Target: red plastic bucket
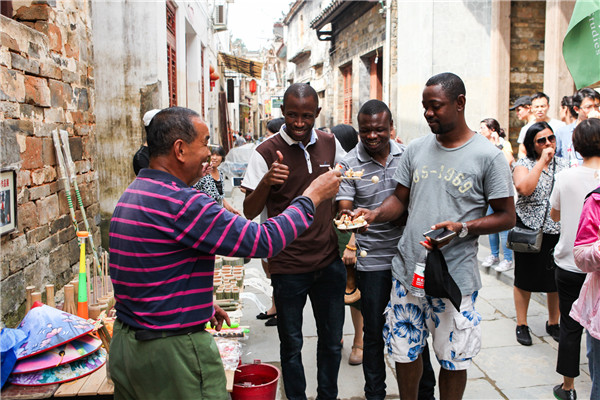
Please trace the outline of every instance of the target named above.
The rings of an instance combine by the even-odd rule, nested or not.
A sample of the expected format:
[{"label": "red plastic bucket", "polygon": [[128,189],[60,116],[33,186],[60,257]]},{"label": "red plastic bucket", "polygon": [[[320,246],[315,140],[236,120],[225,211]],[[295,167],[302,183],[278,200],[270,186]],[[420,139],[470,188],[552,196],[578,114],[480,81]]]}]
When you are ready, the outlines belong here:
[{"label": "red plastic bucket", "polygon": [[239,367],[234,376],[234,383],[231,395],[232,400],[275,400],[277,391],[278,380],[281,374],[278,368],[272,365],[260,363],[261,362],[256,360],[254,364],[244,364]]}]

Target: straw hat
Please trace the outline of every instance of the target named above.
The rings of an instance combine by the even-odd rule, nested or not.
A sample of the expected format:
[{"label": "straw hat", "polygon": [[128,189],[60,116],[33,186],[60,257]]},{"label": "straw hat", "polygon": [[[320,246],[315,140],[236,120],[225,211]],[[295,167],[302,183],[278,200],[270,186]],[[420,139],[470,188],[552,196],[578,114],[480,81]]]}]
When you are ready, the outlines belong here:
[{"label": "straw hat", "polygon": [[18,329],[26,333],[28,337],[27,341],[23,343],[16,352],[18,359],[26,358],[61,345],[86,334],[93,330],[94,325],[86,320],[75,315],[70,314],[38,302],[35,302],[31,309],[25,316]]}]

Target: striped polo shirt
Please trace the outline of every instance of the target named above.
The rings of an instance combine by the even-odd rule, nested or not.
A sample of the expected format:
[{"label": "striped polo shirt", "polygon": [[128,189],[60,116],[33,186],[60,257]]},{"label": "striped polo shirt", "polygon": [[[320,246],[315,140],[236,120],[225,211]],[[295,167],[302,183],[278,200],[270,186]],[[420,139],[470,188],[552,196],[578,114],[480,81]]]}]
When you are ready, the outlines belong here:
[{"label": "striped polo shirt", "polygon": [[110,258],[110,273],[115,293],[117,317],[125,323],[135,328],[162,330],[174,330],[205,323],[213,316],[213,278],[215,254],[237,257],[271,257],[279,252],[309,227],[313,220],[314,206],[308,197],[297,197],[282,213],[260,225],[228,212],[206,195],[190,187],[177,178],[165,172],[152,169],[143,169],[118,201],[111,220],[109,232]]},{"label": "striped polo shirt", "polygon": [[[336,200],[348,200],[353,202],[355,208],[360,208],[374,209],[381,205],[384,200],[395,192],[397,183],[393,178],[397,165],[406,146],[390,141],[390,151],[385,166],[373,159],[366,151],[361,142],[343,158],[342,163],[344,170],[351,168],[356,171],[364,169],[363,180],[342,180]],[[390,222],[370,224],[368,230],[362,234],[355,234],[359,249],[367,252],[367,257],[357,257],[357,270],[362,271],[378,271],[391,269],[391,261],[397,251],[397,245],[404,229]],[[379,182],[375,184],[370,181],[373,176],[379,176]]]}]

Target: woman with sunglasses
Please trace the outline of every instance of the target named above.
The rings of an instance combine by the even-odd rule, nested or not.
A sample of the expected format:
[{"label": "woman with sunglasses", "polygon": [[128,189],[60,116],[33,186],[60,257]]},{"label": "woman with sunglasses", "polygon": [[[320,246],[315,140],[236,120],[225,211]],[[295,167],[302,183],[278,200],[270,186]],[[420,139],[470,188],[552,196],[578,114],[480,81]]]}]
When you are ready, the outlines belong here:
[{"label": "woman with sunglasses", "polygon": [[567,161],[554,156],[556,148],[556,138],[550,125],[545,122],[537,122],[527,130],[523,144],[526,150],[526,157],[517,161],[512,175],[518,195],[516,204],[517,224],[534,229],[542,228],[543,234],[541,253],[522,253],[515,251],[514,296],[517,323],[516,332],[517,341],[523,345],[531,345],[532,341],[527,322],[527,312],[532,292],[546,292],[549,315],[545,330],[558,342],[559,334],[559,304],[554,271],[553,249],[558,241],[560,230],[560,223],[552,220],[549,215],[550,211],[549,199],[554,184],[555,174],[568,167]]}]

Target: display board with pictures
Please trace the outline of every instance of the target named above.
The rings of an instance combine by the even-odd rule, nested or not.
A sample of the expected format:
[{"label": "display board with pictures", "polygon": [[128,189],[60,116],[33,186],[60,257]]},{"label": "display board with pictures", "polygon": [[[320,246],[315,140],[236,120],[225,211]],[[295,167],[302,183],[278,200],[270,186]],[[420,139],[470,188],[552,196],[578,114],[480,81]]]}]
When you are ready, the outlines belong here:
[{"label": "display board with pictures", "polygon": [[0,172],[0,235],[3,235],[16,229],[17,210],[16,193],[16,172],[13,170],[4,170]]}]

